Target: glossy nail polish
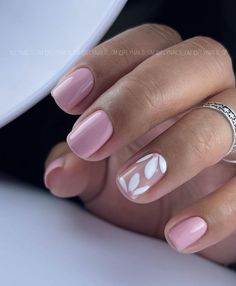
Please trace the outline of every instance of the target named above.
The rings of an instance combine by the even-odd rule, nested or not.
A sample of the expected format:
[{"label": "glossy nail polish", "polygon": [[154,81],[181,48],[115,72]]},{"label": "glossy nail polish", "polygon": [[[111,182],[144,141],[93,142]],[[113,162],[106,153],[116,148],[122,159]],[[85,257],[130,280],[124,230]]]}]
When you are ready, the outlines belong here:
[{"label": "glossy nail polish", "polygon": [[172,228],[167,235],[167,239],[173,247],[179,251],[182,251],[188,247],[195,243],[206,233],[207,229],[207,224],[202,218],[198,217],[191,217],[179,223]]},{"label": "glossy nail polish", "polygon": [[110,138],[113,132],[112,124],[107,114],[102,110],[98,110],[76,125],[76,126],[68,136],[67,141],[69,146],[74,153],[80,157],[85,159],[89,157],[101,148]]},{"label": "glossy nail polish", "polygon": [[85,97],[89,95],[93,88],[94,84],[94,80],[93,76],[91,72],[88,68],[80,68],[72,73],[67,77],[58,83],[58,85],[53,89],[51,93],[52,95],[59,107],[66,111],[70,111],[71,110],[82,101]]},{"label": "glossy nail polish", "polygon": [[44,181],[45,185],[49,190],[52,186],[52,181],[53,173],[57,170],[63,168],[64,164],[64,158],[59,158],[49,164],[46,169],[45,172],[44,177]]},{"label": "glossy nail polish", "polygon": [[147,191],[163,177],[167,170],[167,165],[166,161],[163,156],[157,153],[154,153],[147,155],[138,160],[127,169],[117,176],[117,184],[119,188],[124,194],[132,199],[135,199],[147,192]]}]

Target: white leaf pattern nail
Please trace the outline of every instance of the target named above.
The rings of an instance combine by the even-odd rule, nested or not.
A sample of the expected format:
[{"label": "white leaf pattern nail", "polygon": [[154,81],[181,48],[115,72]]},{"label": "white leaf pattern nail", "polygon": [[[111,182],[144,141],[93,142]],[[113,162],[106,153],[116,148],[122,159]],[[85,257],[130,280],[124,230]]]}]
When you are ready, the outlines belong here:
[{"label": "white leaf pattern nail", "polygon": [[127,187],[125,179],[123,177],[119,177],[119,182],[122,187],[125,191],[127,191]]},{"label": "white leaf pattern nail", "polygon": [[139,173],[135,173],[131,178],[129,182],[128,188],[130,192],[131,191],[132,192],[133,191],[138,187],[140,180],[140,175]]},{"label": "white leaf pattern nail", "polygon": [[167,169],[167,164],[165,159],[161,156],[159,156],[159,161],[160,169],[163,175],[164,173],[165,175],[165,173]]},{"label": "white leaf pattern nail", "polygon": [[145,193],[155,184],[163,177],[167,169],[167,164],[165,159],[159,154],[155,153],[144,156],[133,164],[125,171],[120,174],[117,181],[119,188],[129,197],[134,200]]},{"label": "white leaf pattern nail", "polygon": [[146,185],[148,186],[145,186],[138,188],[133,192],[133,196],[137,196],[146,192],[150,187],[151,186]]},{"label": "white leaf pattern nail", "polygon": [[149,161],[146,165],[144,171],[145,176],[148,180],[152,178],[156,171],[158,167],[158,157],[152,157],[151,161],[150,159]]},{"label": "white leaf pattern nail", "polygon": [[137,163],[143,162],[144,161],[152,157],[154,155],[150,154],[148,155],[147,155],[138,160]]}]

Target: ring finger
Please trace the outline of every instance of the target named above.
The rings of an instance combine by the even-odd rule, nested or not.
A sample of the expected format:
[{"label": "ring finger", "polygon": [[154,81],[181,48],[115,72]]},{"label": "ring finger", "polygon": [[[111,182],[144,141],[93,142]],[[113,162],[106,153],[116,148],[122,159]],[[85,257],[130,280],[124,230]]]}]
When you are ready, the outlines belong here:
[{"label": "ring finger", "polygon": [[[201,108],[192,110],[166,131],[139,152],[125,164],[118,174],[117,179],[118,186],[122,193],[129,199],[138,203],[146,203],[154,201],[165,195],[191,179],[207,167],[214,165],[222,159],[228,151],[232,143],[232,130],[229,123],[222,114],[213,110],[204,108]],[[236,89],[229,89],[211,98],[210,101],[217,102],[222,102],[236,110]]]}]

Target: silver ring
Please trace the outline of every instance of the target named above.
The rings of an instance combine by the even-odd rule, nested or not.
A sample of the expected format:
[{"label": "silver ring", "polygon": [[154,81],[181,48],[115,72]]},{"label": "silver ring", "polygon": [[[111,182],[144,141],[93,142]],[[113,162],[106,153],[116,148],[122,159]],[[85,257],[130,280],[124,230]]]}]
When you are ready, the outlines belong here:
[{"label": "silver ring", "polygon": [[[220,113],[226,118],[229,123],[232,130],[233,138],[231,146],[229,150],[226,154],[225,157],[229,155],[232,152],[236,150],[236,115],[235,111],[231,108],[220,102],[207,102],[200,106],[196,108],[209,108],[214,110]],[[225,159],[224,157],[223,161],[230,163],[236,163],[236,160]]]}]

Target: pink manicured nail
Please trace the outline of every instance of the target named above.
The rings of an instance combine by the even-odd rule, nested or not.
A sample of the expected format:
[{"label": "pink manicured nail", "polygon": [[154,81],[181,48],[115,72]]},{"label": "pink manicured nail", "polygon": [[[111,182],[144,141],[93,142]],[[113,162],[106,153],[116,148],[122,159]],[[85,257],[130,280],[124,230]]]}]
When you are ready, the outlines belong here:
[{"label": "pink manicured nail", "polygon": [[59,107],[66,111],[70,111],[71,110],[83,100],[91,91],[94,85],[94,78],[91,72],[88,68],[80,68],[71,74],[60,82],[58,84],[52,91],[51,93],[52,95]]},{"label": "pink manicured nail", "polygon": [[135,199],[141,195],[145,193],[156,183],[163,177],[167,170],[167,164],[165,159],[161,155],[156,153],[151,154],[147,155],[138,160],[133,164],[126,170],[117,176],[117,184],[120,190],[126,195],[132,199]]},{"label": "pink manicured nail", "polygon": [[104,111],[100,110],[93,113],[76,126],[68,136],[67,139],[68,144],[74,153],[80,157],[85,159],[89,157],[103,146],[109,139],[113,133],[113,129],[112,124],[107,114]]},{"label": "pink manicured nail", "polygon": [[52,186],[52,179],[54,171],[59,169],[63,168],[64,164],[64,158],[59,158],[57,159],[51,163],[50,163],[46,169],[44,176],[44,182],[46,187],[50,189]]},{"label": "pink manicured nail", "polygon": [[171,229],[167,235],[167,239],[173,247],[177,249],[179,251],[181,251],[192,245],[192,244],[196,242],[206,233],[207,229],[207,224],[202,218],[198,217],[192,217],[188,219],[183,221],[176,225]]}]

